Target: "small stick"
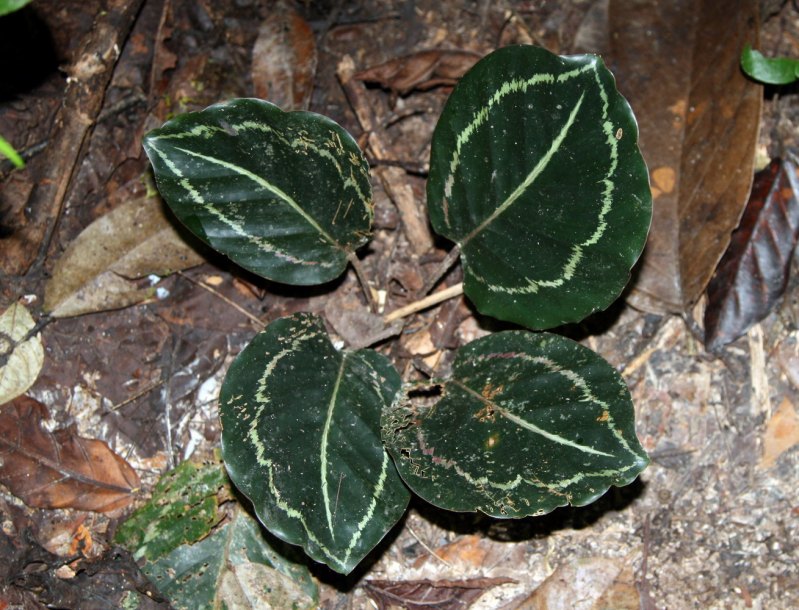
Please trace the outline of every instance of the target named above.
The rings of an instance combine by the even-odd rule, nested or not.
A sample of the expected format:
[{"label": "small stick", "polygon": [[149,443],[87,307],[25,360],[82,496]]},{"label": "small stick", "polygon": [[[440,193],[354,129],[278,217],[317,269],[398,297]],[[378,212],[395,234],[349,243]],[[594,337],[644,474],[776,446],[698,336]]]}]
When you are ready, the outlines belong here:
[{"label": "small stick", "polygon": [[419,542],[422,547],[426,550],[434,557],[450,568],[455,569],[453,565],[439,555],[422,540],[413,530],[408,524],[407,529],[410,534]]},{"label": "small stick", "polygon": [[199,280],[196,280],[185,274],[181,271],[177,271],[177,275],[184,278],[194,284],[205,289],[241,313],[257,325],[258,328],[263,329],[265,326],[264,322],[242,307],[212,287]]},{"label": "small stick", "polygon": [[460,257],[460,247],[456,244],[445,257],[431,276],[425,283],[423,287],[420,291],[417,296],[422,297],[428,294]]},{"label": "small stick", "polygon": [[462,294],[463,292],[463,283],[457,284],[435,293],[396,310],[383,317],[385,322],[389,323],[407,316]]},{"label": "small stick", "polygon": [[348,260],[354,269],[363,293],[367,301],[370,310],[373,314],[377,312],[377,307],[372,294],[372,290],[359,259],[354,253],[348,253]]}]

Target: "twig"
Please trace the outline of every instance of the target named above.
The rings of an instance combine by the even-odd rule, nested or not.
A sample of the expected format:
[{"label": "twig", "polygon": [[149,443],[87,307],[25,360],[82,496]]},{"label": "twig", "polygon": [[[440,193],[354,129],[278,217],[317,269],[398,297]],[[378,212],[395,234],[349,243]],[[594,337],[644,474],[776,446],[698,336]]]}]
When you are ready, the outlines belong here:
[{"label": "twig", "polygon": [[121,408],[131,403],[164,384],[166,380],[162,379],[146,387],[130,397],[121,402],[111,406],[103,415],[104,416]]},{"label": "twig", "polygon": [[[421,217],[411,188],[404,171],[387,163],[376,172],[380,178],[385,190],[396,206],[400,214],[406,236],[416,254],[423,254],[432,247],[433,239],[425,222]],[[354,111],[363,131],[368,134],[367,141],[375,159],[378,163],[391,158],[385,143],[388,139],[369,102],[364,84],[354,79],[355,67],[351,57],[345,56],[337,65],[337,76],[348,100]]]},{"label": "twig", "polygon": [[456,244],[439,264],[437,268],[428,280],[427,280],[417,296],[422,297],[428,294],[460,257],[460,247]]},{"label": "twig", "polygon": [[453,565],[439,555],[420,538],[413,530],[408,524],[407,529],[410,534],[414,537],[425,550],[438,560],[447,566],[451,569],[455,569]]},{"label": "twig", "polygon": [[463,284],[459,283],[454,285],[398,309],[390,313],[384,317],[384,322],[389,323],[407,316],[462,294],[463,292]]},{"label": "twig", "polygon": [[349,253],[348,259],[354,270],[358,279],[359,283],[367,301],[370,310],[373,314],[377,312],[377,305],[375,302],[369,283],[359,259],[354,253]]},{"label": "twig", "polygon": [[47,254],[52,236],[58,224],[63,207],[89,143],[91,132],[105,99],[105,95],[123,46],[144,0],[110,0],[98,15],[91,30],[81,42],[76,60],[68,69],[69,76],[62,105],[57,114],[48,141],[49,163],[34,177],[36,185],[26,202],[27,222],[4,243],[5,256],[0,259],[0,268],[8,275],[23,275],[34,264],[41,265]]},{"label": "twig", "polygon": [[263,329],[266,325],[260,319],[230,299],[212,287],[203,282],[190,277],[181,271],[177,271],[177,275],[206,290],[216,296],[251,320],[259,329]]}]

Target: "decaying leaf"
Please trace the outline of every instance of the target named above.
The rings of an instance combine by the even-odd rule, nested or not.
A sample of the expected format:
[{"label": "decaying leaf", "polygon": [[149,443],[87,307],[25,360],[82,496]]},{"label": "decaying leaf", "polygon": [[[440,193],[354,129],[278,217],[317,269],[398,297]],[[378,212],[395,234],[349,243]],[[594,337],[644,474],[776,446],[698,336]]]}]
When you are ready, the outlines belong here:
[{"label": "decaying leaf", "polygon": [[71,508],[101,512],[112,512],[122,509],[132,501],[139,487],[139,479],[134,469],[102,441],[79,437],[73,427],[48,432],[42,425],[49,416],[46,406],[28,397],[20,397],[0,408],[0,482],[29,506],[44,508]]},{"label": "decaying leaf", "polygon": [[221,461],[202,464],[187,462],[162,477],[155,489],[151,500],[132,515],[120,528],[115,540],[124,545],[143,562],[143,571],[169,599],[173,608],[190,610],[223,608],[252,609],[315,608],[319,591],[307,568],[282,553],[287,545],[266,536],[259,524],[236,502],[226,502],[223,509],[218,503],[218,496],[229,498],[229,482]]},{"label": "decaying leaf", "polygon": [[156,559],[185,544],[193,544],[208,535],[219,520],[217,494],[228,481],[221,464],[199,465],[193,462],[185,462],[173,470],[163,475],[154,489],[150,501],[127,519],[116,532],[115,541],[132,550],[136,559],[144,557],[150,560]]},{"label": "decaying leaf", "polygon": [[439,610],[459,610],[468,608],[488,589],[504,584],[515,583],[513,579],[501,577],[502,578],[479,578],[463,580],[422,580],[404,581],[370,580],[365,583],[364,588],[371,599],[376,603],[379,610],[401,607],[407,610],[428,610],[432,608]]},{"label": "decaying leaf", "polygon": [[141,198],[123,204],[92,223],[72,242],[56,264],[52,277],[45,287],[44,309],[55,317],[66,317],[126,307],[150,298],[154,292],[151,287],[142,288],[132,280],[154,274],[162,276],[200,264],[204,259],[186,243],[167,218],[162,202],[156,198]]},{"label": "decaying leaf", "polygon": [[376,83],[383,87],[403,96],[415,89],[424,90],[443,85],[452,86],[481,58],[480,54],[471,51],[438,49],[423,51],[400,57],[354,74],[354,78],[365,82]]},{"label": "decaying leaf", "polygon": [[777,159],[756,175],[750,198],[738,229],[733,233],[730,245],[708,286],[708,302],[705,314],[705,343],[708,350],[717,349],[743,335],[749,328],[767,315],[784,293],[787,284],[790,265],[799,232],[799,176],[793,163]]},{"label": "decaying leaf", "polygon": [[721,3],[711,0],[639,1],[632,11],[628,2],[609,0],[607,13],[591,12],[606,18],[604,43],[596,36],[590,37],[593,48],[576,50],[600,53],[618,78],[619,88],[635,110],[640,130],[640,145],[650,170],[653,196],[653,221],[647,248],[629,301],[639,308],[657,313],[688,311],[702,293],[724,251],[743,210],[751,184],[762,93],[761,88],[747,79],[740,70],[739,57],[744,44],[757,42],[758,4],[747,0]]},{"label": "decaying leaf", "polygon": [[252,76],[256,96],[269,101],[285,110],[307,109],[310,103],[317,63],[317,53],[313,31],[307,22],[289,6],[280,2],[262,23],[253,49]]},{"label": "decaying leaf", "polygon": [[640,596],[636,588],[631,566],[628,562],[621,559],[593,557],[580,559],[559,567],[525,600],[515,608],[519,610],[601,610],[609,608],[616,610],[638,610],[641,606]]},{"label": "decaying leaf", "polygon": [[44,353],[40,334],[25,339],[35,326],[35,321],[22,303],[13,303],[0,317],[0,404],[4,404],[25,393],[35,381],[43,365]]},{"label": "decaying leaf", "polygon": [[760,467],[765,469],[773,466],[781,455],[799,443],[799,417],[792,402],[785,397],[768,422],[763,439],[763,455],[759,463]]}]

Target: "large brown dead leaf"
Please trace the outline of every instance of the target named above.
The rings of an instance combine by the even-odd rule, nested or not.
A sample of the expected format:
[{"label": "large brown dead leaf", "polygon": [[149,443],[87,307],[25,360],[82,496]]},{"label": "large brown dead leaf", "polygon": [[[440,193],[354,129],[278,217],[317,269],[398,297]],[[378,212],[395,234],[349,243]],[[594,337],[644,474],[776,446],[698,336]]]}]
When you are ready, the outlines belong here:
[{"label": "large brown dead leaf", "polygon": [[591,35],[576,37],[594,46],[581,51],[601,52],[618,79],[620,91],[629,99],[639,121],[641,149],[649,167],[654,206],[652,228],[638,276],[628,300],[637,307],[656,313],[688,311],[699,298],[726,248],[746,202],[751,184],[762,93],[762,88],[746,79],[739,68],[739,54],[746,43],[757,45],[758,6],[753,0],[721,2],[714,0],[638,0],[633,4],[624,0],[609,0],[606,12],[592,10],[591,19],[607,19],[600,28],[595,21],[583,28]]},{"label": "large brown dead leaf", "polygon": [[25,503],[37,508],[71,508],[101,512],[115,512],[131,503],[140,485],[138,476],[133,468],[102,441],[79,437],[73,427],[50,432],[41,425],[50,416],[44,405],[28,397],[21,397],[0,407],[0,482]]},{"label": "large brown dead leaf", "polygon": [[262,23],[253,49],[252,66],[252,78],[256,96],[269,101],[286,110],[307,109],[310,103],[317,63],[317,52],[313,31],[307,22],[289,6],[280,2]]},{"label": "large brown dead leaf", "polygon": [[204,260],[179,234],[166,216],[161,201],[156,198],[139,198],[117,207],[88,226],[69,246],[55,266],[52,277],[45,286],[44,309],[54,317],[66,317],[130,306],[151,297],[154,290],[148,287],[142,288],[134,280],[152,274],[161,276],[200,264]]}]

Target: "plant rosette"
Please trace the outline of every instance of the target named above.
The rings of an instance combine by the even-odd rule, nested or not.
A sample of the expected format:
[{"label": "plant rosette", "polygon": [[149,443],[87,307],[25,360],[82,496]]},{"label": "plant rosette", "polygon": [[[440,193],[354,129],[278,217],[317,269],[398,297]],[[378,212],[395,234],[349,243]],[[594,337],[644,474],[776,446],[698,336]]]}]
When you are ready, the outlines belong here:
[{"label": "plant rosette", "polygon": [[[342,574],[353,570],[404,514],[412,491],[437,506],[455,511],[480,511],[500,519],[543,514],[559,506],[589,504],[613,485],[629,485],[650,461],[636,438],[634,410],[628,389],[617,370],[592,351],[559,335],[518,330],[495,333],[460,348],[450,376],[423,384],[437,397],[419,401],[418,383],[404,383],[390,361],[376,350],[336,350],[318,316],[299,314],[274,321],[245,348],[230,367],[219,396],[223,457],[233,483],[252,501],[257,516],[271,532]],[[622,291],[643,248],[651,219],[651,197],[634,115],[599,56],[561,57],[531,45],[499,49],[475,64],[454,89],[434,130],[427,192],[430,221],[436,232],[454,242],[464,271],[464,292],[480,312],[536,331],[578,321],[612,303]],[[154,168],[158,188],[175,215],[197,236],[241,266],[274,281],[304,285],[328,282],[359,263],[354,252],[369,240],[373,215],[367,162],[353,138],[330,119],[308,112],[285,112],[268,102],[243,98],[177,117],[146,136],[144,146]]]}]

